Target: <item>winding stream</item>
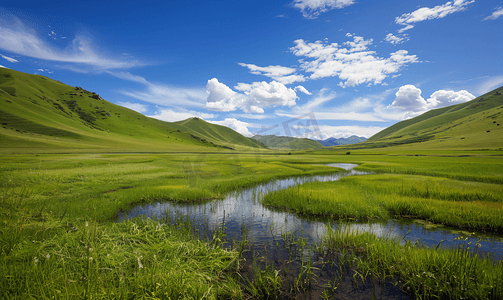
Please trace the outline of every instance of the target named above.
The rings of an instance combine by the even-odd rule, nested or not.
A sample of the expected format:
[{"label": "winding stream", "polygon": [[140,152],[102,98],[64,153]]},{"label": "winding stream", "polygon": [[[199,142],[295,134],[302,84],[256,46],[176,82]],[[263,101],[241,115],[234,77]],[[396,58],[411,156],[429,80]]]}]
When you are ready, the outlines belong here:
[{"label": "winding stream", "polygon": [[[287,247],[284,247],[286,234],[298,238],[302,238],[308,245],[319,244],[326,231],[328,222],[323,220],[307,219],[288,212],[273,210],[261,205],[261,197],[265,194],[305,183],[319,181],[335,181],[347,176],[355,176],[369,173],[352,170],[358,165],[352,164],[330,164],[329,166],[345,169],[347,171],[329,175],[307,176],[276,180],[250,188],[229,193],[224,199],[202,204],[183,204],[164,202],[140,205],[125,213],[121,213],[118,217],[119,222],[141,215],[152,216],[162,219],[172,220],[177,216],[183,215],[189,218],[201,236],[211,236],[216,229],[225,227],[225,233],[228,241],[241,241],[244,227],[248,229],[248,237],[252,251],[269,260],[277,270],[286,256]],[[414,242],[419,240],[429,247],[436,246],[443,240],[441,246],[449,248],[460,246],[455,239],[461,236],[468,238],[467,242],[474,244],[478,241],[481,245],[478,253],[488,253],[496,260],[501,260],[503,256],[503,240],[496,237],[478,235],[474,233],[462,232],[443,227],[437,228],[428,228],[412,221],[396,220],[383,221],[385,222],[370,223],[352,222],[349,226],[365,231],[371,231],[380,236],[393,238],[397,237]],[[338,287],[338,295],[353,298],[409,299],[398,288],[389,283],[371,284],[360,285],[356,287],[349,282]],[[316,292],[311,288],[311,292],[299,298],[311,299],[319,297],[320,291]],[[320,280],[322,276],[330,276],[330,274],[319,274],[318,281],[320,287],[325,280]],[[337,221],[329,225],[335,228],[340,225]]]}]

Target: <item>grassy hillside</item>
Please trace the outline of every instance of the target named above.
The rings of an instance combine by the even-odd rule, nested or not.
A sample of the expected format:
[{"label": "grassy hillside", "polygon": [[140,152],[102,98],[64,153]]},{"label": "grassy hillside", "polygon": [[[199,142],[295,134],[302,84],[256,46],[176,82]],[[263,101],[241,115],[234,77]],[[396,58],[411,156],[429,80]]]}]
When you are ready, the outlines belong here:
[{"label": "grassy hillside", "polygon": [[503,131],[501,125],[503,121],[503,86],[471,101],[447,107],[429,111],[417,117],[397,123],[376,134],[363,143],[360,147],[379,147],[400,146],[413,147],[417,149],[453,149],[457,148],[478,149],[496,149],[503,148]]},{"label": "grassy hillside", "polygon": [[244,136],[227,127],[209,123],[199,118],[189,118],[189,119],[182,121],[171,123],[171,126],[185,132],[188,132],[210,142],[227,144],[232,145],[237,144],[257,148],[267,148],[265,145],[253,139]]},{"label": "grassy hillside", "polygon": [[[165,122],[147,117],[129,109],[107,102],[97,94],[78,87],[72,87],[43,76],[27,74],[8,69],[0,68],[0,151],[9,151],[22,148],[27,151],[54,151],[83,149],[98,151],[120,149],[120,151],[165,151],[226,151],[230,148],[237,149],[263,148],[250,139],[242,136],[230,129],[202,121],[195,131],[196,126],[186,126],[182,124]],[[205,133],[212,133],[211,138]]]},{"label": "grassy hillside", "polygon": [[272,149],[293,149],[297,150],[314,149],[320,149],[325,147],[317,141],[305,138],[297,138],[281,136],[269,135],[261,136],[263,135],[256,135],[252,138],[264,144],[268,147]]}]

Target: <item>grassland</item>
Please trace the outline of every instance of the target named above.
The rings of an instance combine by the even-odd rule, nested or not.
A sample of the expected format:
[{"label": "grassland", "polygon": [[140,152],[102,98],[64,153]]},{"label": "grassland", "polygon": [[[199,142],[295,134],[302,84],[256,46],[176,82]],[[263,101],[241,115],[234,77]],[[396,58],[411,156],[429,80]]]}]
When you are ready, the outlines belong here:
[{"label": "grassland", "polygon": [[[244,286],[237,274],[241,264],[238,251],[222,249],[220,239],[203,242],[196,240],[190,232],[190,226],[180,219],[176,226],[162,225],[162,221],[135,220],[121,224],[114,223],[113,218],[118,211],[128,209],[131,204],[156,201],[208,201],[220,197],[226,192],[275,178],[329,172],[334,172],[333,168],[316,165],[294,163],[279,160],[277,156],[262,156],[257,159],[257,155],[179,154],[104,154],[30,155],[1,155],[1,192],[0,196],[2,233],[0,237],[1,261],[0,287],[7,298],[51,297],[71,299],[101,298],[105,299],[126,298],[188,298],[192,299],[245,298],[249,291],[264,291],[255,285],[270,281],[258,279]],[[271,273],[257,271],[257,275],[261,278]]]},{"label": "grassland", "polygon": [[429,248],[423,245],[409,242],[403,243],[399,239],[381,238],[372,233],[354,231],[348,226],[341,226],[337,231],[329,229],[323,244],[329,250],[339,254],[339,264],[341,268],[348,265],[357,269],[355,276],[364,280],[369,277],[387,279],[401,286],[412,298],[419,299],[501,299],[503,292],[503,263],[495,263],[487,257],[477,252],[478,244],[471,244],[459,239],[452,249],[444,249],[436,247]]},{"label": "grassland", "polygon": [[[228,192],[275,178],[335,172],[334,168],[323,166],[330,163],[357,163],[359,170],[376,174],[348,178],[332,183],[315,183],[268,195],[267,203],[303,214],[321,215],[333,219],[385,219],[393,217],[421,218],[427,222],[487,231],[502,234],[503,141],[501,128],[503,101],[497,91],[458,106],[439,110],[399,124],[366,143],[342,147],[304,151],[270,151],[261,145],[226,128],[195,119],[173,123],[161,122],[105,101],[97,94],[42,77],[0,68],[0,225],[0,289],[6,299],[44,298],[69,299],[166,298],[211,299],[274,298],[281,283],[277,270],[253,267],[254,279],[246,281],[239,275],[243,262],[239,249],[223,249],[219,233],[213,240],[203,241],[193,238],[188,221],[180,218],[174,226],[164,224],[163,220],[133,220],[117,225],[113,216],[135,204],[160,201],[198,202],[218,199]],[[501,298],[501,267],[489,267],[486,259],[473,258],[462,251],[437,251],[349,232],[330,235],[326,247],[342,253],[354,252],[350,260],[362,275],[399,279],[418,297],[433,295],[452,298],[471,297],[477,293],[486,297]],[[469,278],[481,286],[468,283]]]}]

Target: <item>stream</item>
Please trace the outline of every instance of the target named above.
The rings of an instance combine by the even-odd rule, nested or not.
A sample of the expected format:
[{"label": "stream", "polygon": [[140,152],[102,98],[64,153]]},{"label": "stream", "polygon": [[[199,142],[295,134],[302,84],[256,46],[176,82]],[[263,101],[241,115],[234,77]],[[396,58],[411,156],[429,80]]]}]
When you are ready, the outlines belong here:
[{"label": "stream", "polygon": [[[201,204],[184,204],[165,202],[139,205],[126,212],[118,214],[119,222],[142,215],[161,219],[172,220],[183,215],[192,221],[196,232],[203,238],[211,239],[216,229],[223,229],[226,236],[226,245],[230,246],[233,241],[242,241],[244,231],[249,241],[246,259],[251,261],[254,255],[263,258],[263,264],[273,265],[276,270],[282,270],[281,274],[288,283],[294,283],[301,268],[308,259],[312,260],[313,266],[318,270],[315,279],[307,286],[303,286],[285,296],[285,298],[306,299],[321,299],[321,294],[328,289],[331,295],[339,298],[358,299],[410,299],[410,297],[400,290],[400,285],[395,285],[390,282],[379,282],[375,280],[367,280],[356,285],[353,279],[354,271],[349,269],[342,273],[338,266],[336,271],[326,266],[326,258],[312,251],[312,246],[319,244],[329,225],[334,229],[341,225],[336,221],[322,220],[303,217],[287,212],[271,209],[261,204],[261,197],[265,194],[305,183],[335,181],[347,176],[356,176],[370,173],[353,170],[356,164],[328,164],[330,166],[344,169],[346,171],[328,175],[317,175],[274,180],[268,183],[230,193],[223,199]],[[425,226],[413,220],[389,220],[373,223],[353,221],[348,225],[360,231],[370,231],[381,237],[399,238],[403,240],[423,243],[429,247],[436,247],[442,240],[441,247],[454,248],[465,245],[470,241],[473,245],[478,242],[482,246],[476,251],[489,254],[496,261],[503,259],[503,242],[502,238],[457,230],[453,228]],[[340,276],[335,290],[333,286],[335,276]],[[466,241],[455,240],[461,236],[469,240]],[[296,259],[292,261],[292,251],[296,252]],[[292,241],[301,239],[301,243]]]}]

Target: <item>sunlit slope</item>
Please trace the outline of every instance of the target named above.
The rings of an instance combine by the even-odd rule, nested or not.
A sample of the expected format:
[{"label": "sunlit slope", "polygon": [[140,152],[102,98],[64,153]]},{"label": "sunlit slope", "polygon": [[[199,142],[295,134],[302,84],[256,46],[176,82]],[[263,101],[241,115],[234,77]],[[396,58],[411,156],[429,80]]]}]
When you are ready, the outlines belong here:
[{"label": "sunlit slope", "polygon": [[210,123],[198,118],[190,118],[186,120],[171,123],[171,126],[185,132],[188,132],[210,142],[219,143],[229,147],[233,147],[236,145],[245,146],[255,148],[267,148],[266,146],[250,138],[246,137],[227,127]]},{"label": "sunlit slope", "polygon": [[411,119],[400,122],[376,134],[363,143],[361,147],[385,147],[403,145],[409,147],[438,149],[445,148],[494,149],[503,148],[503,132],[501,124],[503,123],[503,86],[473,100],[468,102],[430,111]]},{"label": "sunlit slope", "polygon": [[319,149],[324,147],[320,142],[313,140],[305,138],[297,138],[281,136],[269,135],[261,136],[263,135],[256,135],[252,137],[252,138],[264,144],[268,147],[272,149],[293,149],[297,150],[308,149]]},{"label": "sunlit slope", "polygon": [[[27,74],[8,69],[0,68],[0,149],[65,149],[112,150],[117,149],[127,151],[150,151],[154,150],[165,151],[221,151],[227,148],[249,148],[249,145],[241,145],[236,137],[234,145],[223,139],[214,138],[211,142],[193,133],[181,129],[179,125],[150,118],[131,110],[106,101],[96,94],[77,87],[72,87],[43,76]],[[228,129],[236,135],[240,134]]]}]

